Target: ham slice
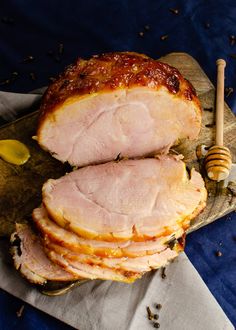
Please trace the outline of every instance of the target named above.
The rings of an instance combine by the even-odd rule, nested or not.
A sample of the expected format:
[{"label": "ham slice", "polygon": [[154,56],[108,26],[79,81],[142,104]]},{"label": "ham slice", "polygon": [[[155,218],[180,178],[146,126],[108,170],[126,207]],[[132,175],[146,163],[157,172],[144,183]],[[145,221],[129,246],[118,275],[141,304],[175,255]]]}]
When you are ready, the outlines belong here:
[{"label": "ham slice", "polygon": [[[150,255],[140,257],[132,258],[125,257],[119,258],[103,258],[92,255],[88,255],[76,253],[73,252],[56,244],[47,241],[45,245],[48,251],[53,251],[57,254],[64,258],[70,265],[74,265],[76,263],[84,264],[88,264],[95,267],[99,266],[99,267],[115,269],[116,270],[122,270],[132,272],[145,272],[165,266],[168,262],[178,256],[178,252],[182,251],[183,247],[176,242],[175,249],[171,249],[167,247],[161,252]],[[49,257],[51,253],[49,252]]]},{"label": "ham slice", "polygon": [[11,236],[11,252],[13,256],[14,265],[29,282],[36,284],[44,284],[48,281],[72,281],[79,278],[79,277],[67,272],[60,267],[49,260],[46,255],[41,244],[39,237],[36,236],[30,228],[29,226],[21,224],[16,224],[16,230]]},{"label": "ham slice", "polygon": [[118,155],[133,158],[163,152],[167,153],[170,147],[181,139],[187,138],[194,139],[198,136],[201,125],[201,110],[199,101],[191,84],[182,77],[178,70],[174,68],[143,55],[135,53],[111,53],[93,57],[87,61],[79,59],[75,65],[69,67],[48,89],[43,97],[40,120],[37,135],[38,142],[43,149],[47,150],[56,158],[63,162],[68,161],[71,165],[82,166],[114,160]]},{"label": "ham slice", "polygon": [[159,252],[166,248],[166,243],[182,236],[184,232],[183,228],[180,227],[176,232],[169,235],[142,242],[127,241],[115,242],[110,242],[94,240],[85,239],[59,226],[49,218],[45,209],[42,205],[40,208],[36,208],[33,212],[33,220],[44,239],[48,239],[53,242],[71,250],[78,253],[94,255],[102,257],[133,257],[149,255]]},{"label": "ham slice", "polygon": [[93,280],[97,279],[117,281],[127,283],[132,283],[144,274],[139,272],[137,273],[128,271],[120,270],[116,270],[104,267],[101,267],[97,265],[75,261],[69,261],[59,254],[54,251],[50,250],[46,250],[48,257],[54,262],[71,274],[76,277],[85,278]]},{"label": "ham slice", "polygon": [[94,267],[86,263],[81,263],[80,269],[75,272],[71,271],[74,266],[65,267],[66,260],[62,262],[63,258],[52,251],[47,253],[52,260],[52,262],[47,256],[38,236],[35,235],[28,225],[16,224],[16,231],[11,236],[11,242],[12,246],[11,250],[13,257],[15,268],[18,269],[25,278],[32,283],[41,285],[46,283],[48,281],[72,281],[84,278],[87,279],[105,279],[130,283],[142,276],[142,272],[130,272],[123,270],[116,270],[98,266]]},{"label": "ham slice", "polygon": [[191,219],[204,208],[207,194],[204,186],[204,182],[199,173],[192,169],[189,176],[185,165],[178,156],[161,156],[155,159],[125,160],[118,163],[112,162],[95,166],[91,166],[74,171],[57,180],[48,180],[43,187],[43,202],[51,218],[61,226],[85,238],[109,241],[132,240],[141,241],[169,234],[178,230],[180,226],[187,228]]}]

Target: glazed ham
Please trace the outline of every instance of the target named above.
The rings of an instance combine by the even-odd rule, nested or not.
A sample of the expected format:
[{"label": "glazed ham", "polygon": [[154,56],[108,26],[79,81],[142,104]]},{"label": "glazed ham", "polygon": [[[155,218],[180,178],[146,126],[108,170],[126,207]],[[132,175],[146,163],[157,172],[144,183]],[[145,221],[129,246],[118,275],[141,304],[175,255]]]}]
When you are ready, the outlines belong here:
[{"label": "glazed ham", "polygon": [[66,248],[77,253],[92,255],[96,255],[102,257],[135,257],[149,255],[160,252],[166,248],[166,244],[174,239],[180,238],[184,232],[183,228],[178,228],[176,232],[174,232],[169,235],[142,242],[127,241],[119,242],[110,242],[94,240],[85,239],[59,226],[49,218],[44,206],[37,208],[33,211],[33,219],[35,224],[45,241],[49,241]]},{"label": "glazed ham", "polygon": [[143,55],[135,53],[111,53],[93,57],[88,60],[79,59],[76,64],[70,67],[49,87],[44,96],[41,107],[41,113],[37,136],[38,142],[43,149],[47,150],[56,158],[64,162],[68,161],[71,165],[82,166],[114,160],[117,156],[130,158],[154,154],[158,152],[167,153],[170,147],[181,139],[187,138],[194,139],[198,136],[201,124],[201,108],[192,85],[182,77],[178,70],[174,68]]},{"label": "glazed ham", "polygon": [[20,270],[21,274],[30,282],[36,284],[44,284],[48,281],[61,281],[65,282],[75,280],[79,277],[65,271],[60,267],[54,263],[49,260],[46,255],[41,244],[40,240],[27,225],[17,224],[16,226],[16,230],[11,236],[11,250],[15,267]]},{"label": "glazed ham", "polygon": [[60,226],[76,233],[80,236],[91,239],[110,241],[129,240],[144,241],[151,238],[164,236],[177,230],[179,226],[187,228],[191,219],[205,207],[206,191],[201,175],[192,169],[189,178],[184,162],[176,156],[161,156],[155,159],[127,160],[86,167],[72,172],[57,180],[48,180],[43,187],[43,203],[52,219]]},{"label": "glazed ham", "polygon": [[15,266],[30,282],[43,284],[47,281],[73,281],[79,279],[97,279],[118,281],[131,283],[149,271],[166,265],[183,250],[185,234],[190,225],[190,220],[197,216],[205,207],[207,194],[201,175],[193,169],[188,172],[182,156],[167,155],[171,146],[179,143],[183,139],[197,139],[201,125],[201,106],[192,85],[184,79],[177,69],[137,53],[106,53],[87,60],[80,59],[66,70],[47,90],[42,101],[37,136],[39,145],[60,161],[66,162],[75,167],[73,171],[58,179],[49,179],[42,187],[42,205],[33,211],[33,222],[39,232],[39,238],[28,226],[17,226],[17,230],[12,236],[12,250]]}]

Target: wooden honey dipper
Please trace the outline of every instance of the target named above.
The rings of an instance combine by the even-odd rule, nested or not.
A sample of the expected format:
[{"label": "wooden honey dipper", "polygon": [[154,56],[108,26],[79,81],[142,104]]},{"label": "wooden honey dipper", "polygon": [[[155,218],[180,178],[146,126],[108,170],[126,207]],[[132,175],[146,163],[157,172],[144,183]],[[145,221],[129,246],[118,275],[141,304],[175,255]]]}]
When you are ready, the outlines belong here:
[{"label": "wooden honey dipper", "polygon": [[205,166],[208,177],[212,180],[217,181],[225,180],[229,175],[232,163],[231,155],[229,149],[223,145],[223,138],[224,116],[224,72],[226,63],[223,59],[219,59],[216,61],[217,69],[217,83],[216,106],[216,134],[215,145],[210,148],[207,153],[205,159]]}]

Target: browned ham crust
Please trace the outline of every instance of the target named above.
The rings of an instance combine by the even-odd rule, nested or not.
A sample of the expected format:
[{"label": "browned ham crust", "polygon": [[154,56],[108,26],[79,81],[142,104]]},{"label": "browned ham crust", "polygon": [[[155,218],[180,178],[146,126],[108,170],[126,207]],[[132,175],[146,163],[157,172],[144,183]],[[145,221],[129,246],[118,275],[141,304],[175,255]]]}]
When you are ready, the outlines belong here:
[{"label": "browned ham crust", "polygon": [[119,89],[147,86],[152,89],[157,89],[164,85],[171,93],[187,100],[194,101],[198,106],[200,112],[200,104],[195,91],[191,83],[184,78],[177,69],[164,63],[155,60],[143,54],[139,54],[134,52],[115,52],[113,53],[107,53],[99,55],[94,55],[91,59],[85,60],[79,57],[75,64],[69,66],[49,87],[44,95],[41,107],[40,123],[42,123],[49,113],[51,113],[68,98],[77,95],[83,96],[89,94],[112,91]]}]

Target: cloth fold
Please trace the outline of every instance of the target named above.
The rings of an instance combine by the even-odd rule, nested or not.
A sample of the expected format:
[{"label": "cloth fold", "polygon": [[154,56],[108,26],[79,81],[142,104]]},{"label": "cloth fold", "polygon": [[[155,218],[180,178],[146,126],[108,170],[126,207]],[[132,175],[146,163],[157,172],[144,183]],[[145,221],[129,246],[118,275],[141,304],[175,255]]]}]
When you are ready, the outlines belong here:
[{"label": "cloth fold", "polygon": [[38,104],[39,104],[39,100],[41,99],[41,93],[37,94],[22,94],[18,93],[2,92],[0,90],[0,125],[1,125],[14,120],[34,110],[35,108],[35,111]]}]

